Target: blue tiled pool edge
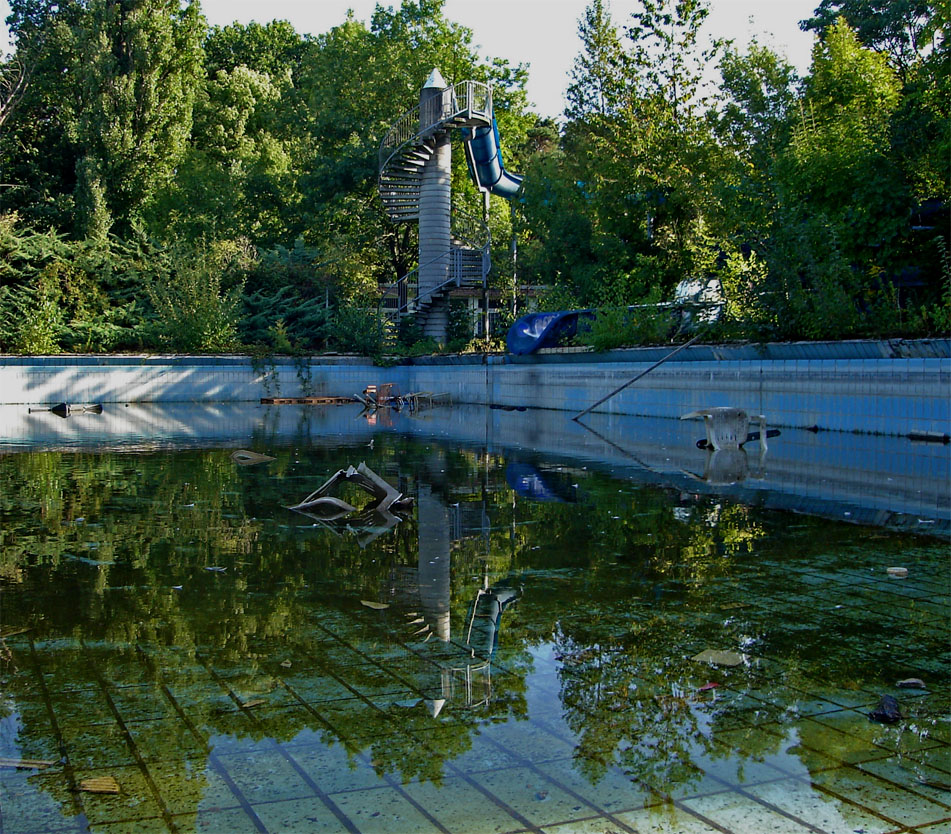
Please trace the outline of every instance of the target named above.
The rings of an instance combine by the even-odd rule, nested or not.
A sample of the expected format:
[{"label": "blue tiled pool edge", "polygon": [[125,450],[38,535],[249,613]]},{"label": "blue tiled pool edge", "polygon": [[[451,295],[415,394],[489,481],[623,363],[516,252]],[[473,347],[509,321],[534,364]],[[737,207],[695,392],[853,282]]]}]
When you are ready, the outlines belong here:
[{"label": "blue tiled pool edge", "polygon": [[[58,402],[257,402],[263,397],[348,396],[371,384],[392,383],[402,391],[448,392],[454,402],[580,411],[666,356],[670,349],[652,346],[598,354],[568,350],[523,357],[495,354],[419,358],[385,368],[357,356],[279,357],[259,361],[246,356],[193,356],[167,355],[0,357],[0,404],[50,404]],[[951,339],[933,339],[730,345],[695,345],[685,350],[597,409],[603,413],[673,418],[699,408],[730,405],[766,415],[770,425],[882,434],[946,434],[951,428]]]}]

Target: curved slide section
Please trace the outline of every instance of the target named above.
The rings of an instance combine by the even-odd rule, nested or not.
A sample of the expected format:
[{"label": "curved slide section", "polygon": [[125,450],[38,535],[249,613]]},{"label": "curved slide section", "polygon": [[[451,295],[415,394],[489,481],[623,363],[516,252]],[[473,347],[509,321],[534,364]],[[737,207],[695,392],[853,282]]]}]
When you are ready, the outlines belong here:
[{"label": "curved slide section", "polygon": [[471,128],[463,128],[463,136],[466,141],[467,157],[471,175],[478,186],[507,199],[513,199],[517,194],[524,178],[506,171],[502,159],[498,127],[494,115],[491,125],[482,125]]},{"label": "curved slide section", "polygon": [[530,354],[541,348],[557,347],[560,340],[570,338],[576,335],[579,321],[592,321],[595,317],[594,311],[586,310],[532,313],[518,319],[510,328],[506,337],[508,352],[517,355],[525,355]]}]

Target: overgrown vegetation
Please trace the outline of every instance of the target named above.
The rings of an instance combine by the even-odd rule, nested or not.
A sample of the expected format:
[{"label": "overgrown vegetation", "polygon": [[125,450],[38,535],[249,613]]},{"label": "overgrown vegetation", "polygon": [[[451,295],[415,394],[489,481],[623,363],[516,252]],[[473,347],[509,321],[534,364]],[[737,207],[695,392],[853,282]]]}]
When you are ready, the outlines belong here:
[{"label": "overgrown vegetation", "polygon": [[[508,311],[527,311],[519,286],[543,288],[536,301],[546,309],[597,308],[603,312],[584,338],[597,349],[671,338],[664,307],[684,281],[718,282],[724,307],[709,338],[778,339],[947,335],[951,321],[948,257],[951,90],[946,4],[822,1],[802,27],[817,34],[810,72],[801,79],[783,57],[756,43],[743,53],[726,43],[703,45],[706,8],[702,0],[642,0],[634,16],[614,22],[604,0],[592,0],[579,25],[580,44],[562,126],[530,113],[525,94],[526,69],[476,54],[471,32],[445,18],[441,0],[407,0],[397,9],[378,7],[368,26],[350,17],[323,35],[301,36],[286,22],[208,28],[196,4],[167,0],[120,4],[105,0],[12,0],[8,22],[17,50],[3,62],[0,99],[0,351],[26,353],[135,350],[283,352],[353,351],[379,356],[386,329],[378,314],[379,291],[415,266],[415,231],[386,220],[375,191],[378,142],[391,122],[415,102],[421,82],[435,65],[452,82],[470,78],[491,83],[508,166],[526,174],[524,193],[514,206],[494,202],[488,215],[494,242],[492,282]],[[473,340],[476,322],[465,305],[454,302],[448,345],[434,345],[411,320],[400,326],[398,351],[489,349],[499,338]],[[461,154],[455,154],[453,189],[477,202]],[[702,69],[714,62],[720,67],[720,85],[709,90]]]}]

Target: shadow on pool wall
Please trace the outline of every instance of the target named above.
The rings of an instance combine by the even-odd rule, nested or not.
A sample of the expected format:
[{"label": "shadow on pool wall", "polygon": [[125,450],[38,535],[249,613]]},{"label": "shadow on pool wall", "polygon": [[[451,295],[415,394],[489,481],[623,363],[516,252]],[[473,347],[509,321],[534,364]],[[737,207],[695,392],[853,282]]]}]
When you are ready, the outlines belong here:
[{"label": "shadow on pool wall", "polygon": [[102,415],[80,415],[63,420],[49,414],[29,414],[23,406],[0,406],[0,451],[52,448],[75,449],[246,446],[262,451],[288,445],[365,447],[377,433],[394,433],[496,451],[527,462],[574,460],[581,466],[605,469],[635,482],[665,485],[689,492],[730,495],[745,502],[883,526],[905,527],[946,536],[951,528],[951,456],[946,444],[910,441],[907,437],[783,429],[781,436],[772,440],[764,457],[756,445],[731,459],[726,468],[715,454],[695,447],[704,432],[701,424],[660,418],[591,414],[578,424],[561,412],[548,410],[504,411],[461,404],[414,414],[386,409],[374,416],[361,413],[361,406],[266,406],[235,403],[213,405],[183,404],[107,406]]},{"label": "shadow on pool wall", "polygon": [[[403,392],[447,392],[453,403],[486,404],[580,412],[671,353],[671,345],[594,353],[558,351],[525,357],[474,354],[416,358],[391,367],[378,367],[357,356],[277,357],[261,361],[242,356],[86,356],[4,357],[0,362],[0,403],[50,406],[59,403],[259,402],[262,397],[351,396],[371,385],[393,384]],[[770,427],[808,428],[878,434],[947,433],[951,422],[951,339],[742,345],[691,345],[601,406],[595,413],[673,418],[710,407],[730,406],[765,415]]]}]

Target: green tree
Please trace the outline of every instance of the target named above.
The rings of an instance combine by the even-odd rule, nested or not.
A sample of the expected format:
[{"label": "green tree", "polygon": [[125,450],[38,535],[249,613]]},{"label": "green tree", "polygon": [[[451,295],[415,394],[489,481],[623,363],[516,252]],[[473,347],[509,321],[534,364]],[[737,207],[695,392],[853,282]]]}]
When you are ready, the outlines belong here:
[{"label": "green tree", "polygon": [[297,34],[289,23],[276,21],[268,24],[233,25],[211,30],[204,39],[206,77],[196,93],[191,137],[174,179],[161,190],[149,215],[149,229],[162,239],[246,239],[266,249],[289,241],[301,233],[299,180],[301,171],[303,108],[297,85],[308,40]]},{"label": "green tree", "polygon": [[179,0],[91,0],[79,25],[73,29],[74,49],[71,69],[76,78],[68,106],[68,131],[78,150],[76,194],[78,231],[98,238],[114,227],[119,234],[127,234],[136,226],[158,187],[168,181],[182,157],[191,128],[192,107],[201,67],[200,37],[203,25],[197,4],[190,3],[182,10]]},{"label": "green tree", "polygon": [[575,60],[566,94],[567,106],[565,112],[565,117],[571,120],[597,115],[604,116],[616,113],[622,102],[626,88],[624,67],[625,53],[616,27],[611,17],[609,6],[604,0],[594,0],[586,9],[577,29],[582,48]]},{"label": "green tree", "polygon": [[932,20],[942,5],[924,0],[821,0],[812,17],[800,22],[800,27],[805,31],[814,31],[822,40],[839,17],[843,17],[854,31],[862,44],[887,56],[890,63],[903,79],[911,67],[920,61],[923,55],[934,42],[937,33]]},{"label": "green tree", "polygon": [[17,49],[11,60],[28,70],[30,82],[19,91],[0,131],[0,210],[17,212],[23,219],[63,230],[71,230],[73,223],[73,196],[76,174],[76,148],[67,135],[68,103],[73,94],[74,76],[68,70],[72,62],[72,28],[83,14],[79,2],[52,3],[47,0],[13,0],[7,23]]},{"label": "green tree", "polygon": [[575,65],[562,145],[563,156],[531,168],[526,193],[526,223],[543,247],[552,246],[556,256],[549,258],[537,247],[528,246],[529,262],[542,281],[546,270],[565,288],[565,297],[585,306],[626,305],[645,300],[658,300],[699,266],[694,253],[710,203],[710,187],[716,155],[709,127],[703,117],[702,64],[713,52],[699,49],[699,37],[707,9],[699,2],[672,3],[643,0],[625,30],[625,40],[620,42],[604,4],[593,2],[578,28],[583,47]]}]

